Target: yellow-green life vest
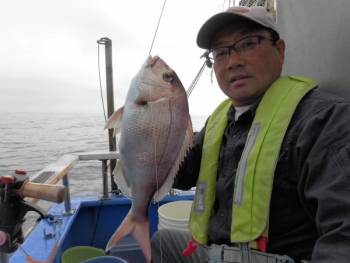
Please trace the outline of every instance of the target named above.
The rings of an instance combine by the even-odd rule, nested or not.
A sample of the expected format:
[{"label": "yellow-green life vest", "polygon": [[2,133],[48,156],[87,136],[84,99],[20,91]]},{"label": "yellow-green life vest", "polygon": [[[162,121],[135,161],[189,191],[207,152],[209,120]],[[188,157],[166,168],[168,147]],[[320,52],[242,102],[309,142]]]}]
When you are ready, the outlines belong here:
[{"label": "yellow-green life vest", "polygon": [[[278,78],[265,93],[257,108],[254,119],[248,134],[243,152],[237,169],[233,192],[233,200],[231,230],[230,238],[232,243],[255,241],[268,229],[269,208],[275,170],[281,145],[286,131],[295,110],[302,97],[317,85],[313,79],[299,77],[287,76]],[[197,182],[196,192],[191,211],[189,227],[194,240],[205,245],[208,240],[208,225],[216,194],[216,181],[219,153],[222,139],[227,123],[227,113],[233,102],[229,99],[219,105],[209,119],[206,128],[203,146],[199,178]]]}]

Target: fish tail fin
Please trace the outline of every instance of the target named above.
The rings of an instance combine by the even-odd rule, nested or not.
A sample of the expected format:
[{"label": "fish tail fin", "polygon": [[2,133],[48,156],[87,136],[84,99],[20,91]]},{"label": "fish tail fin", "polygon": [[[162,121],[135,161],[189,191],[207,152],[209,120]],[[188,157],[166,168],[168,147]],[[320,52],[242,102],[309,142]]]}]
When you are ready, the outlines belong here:
[{"label": "fish tail fin", "polygon": [[147,218],[147,220],[141,223],[137,223],[132,234],[136,241],[137,241],[141,248],[147,263],[150,263],[151,261],[151,246],[149,230],[149,221]]},{"label": "fish tail fin", "polygon": [[105,251],[110,251],[113,246],[126,235],[130,234],[133,236],[140,246],[147,262],[151,262],[151,247],[149,231],[149,221],[148,219],[142,222],[136,221],[132,213],[129,213],[111,237],[106,246]]}]

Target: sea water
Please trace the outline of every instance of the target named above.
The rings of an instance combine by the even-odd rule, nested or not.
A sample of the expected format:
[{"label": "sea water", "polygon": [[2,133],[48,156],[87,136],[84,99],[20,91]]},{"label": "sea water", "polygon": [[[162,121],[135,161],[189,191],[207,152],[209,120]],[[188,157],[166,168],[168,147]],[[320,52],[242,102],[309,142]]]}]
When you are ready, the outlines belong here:
[{"label": "sea water", "polygon": [[[97,151],[108,151],[108,134],[104,127],[105,120],[103,114],[91,113],[0,113],[0,175],[11,174],[15,169],[22,168],[26,169],[30,177],[65,154],[72,154],[80,152]],[[102,188],[102,170],[100,161],[80,161],[69,174],[69,178],[72,196],[88,196],[101,194]],[[202,128],[206,120],[206,116],[192,116],[192,121],[195,132]]]}]

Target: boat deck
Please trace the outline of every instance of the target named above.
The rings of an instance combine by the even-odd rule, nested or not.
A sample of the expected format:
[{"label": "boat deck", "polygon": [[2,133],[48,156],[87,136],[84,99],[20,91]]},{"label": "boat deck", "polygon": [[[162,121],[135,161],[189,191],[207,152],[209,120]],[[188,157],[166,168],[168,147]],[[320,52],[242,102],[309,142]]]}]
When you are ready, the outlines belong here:
[{"label": "boat deck", "polygon": [[[22,245],[23,250],[19,249],[11,256],[9,262],[14,263],[26,263],[25,252],[36,260],[43,260],[48,259],[56,246],[57,250],[54,262],[59,263],[63,252],[67,249],[76,246],[92,246],[104,249],[111,235],[122,221],[130,209],[131,203],[130,199],[123,196],[116,196],[109,199],[85,198],[76,198],[71,201],[72,214],[66,214],[64,204],[54,205],[49,211],[50,217],[46,219],[41,220]],[[165,203],[178,200],[192,200],[194,194],[190,192],[181,194],[169,195],[160,202],[151,205],[149,209],[150,221],[150,233],[152,234],[157,230],[158,222],[158,216],[157,211],[158,207]],[[126,243],[128,248],[135,253],[135,257],[140,255],[137,244],[128,236],[123,240],[119,244],[125,247]],[[131,259],[134,255],[129,255]],[[130,262],[138,262],[132,260]]]}]

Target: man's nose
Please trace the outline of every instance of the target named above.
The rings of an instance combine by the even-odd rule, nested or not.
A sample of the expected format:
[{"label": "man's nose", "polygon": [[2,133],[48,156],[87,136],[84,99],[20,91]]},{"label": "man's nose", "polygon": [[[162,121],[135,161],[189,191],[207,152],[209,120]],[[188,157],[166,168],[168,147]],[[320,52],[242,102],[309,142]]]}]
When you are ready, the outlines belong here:
[{"label": "man's nose", "polygon": [[229,53],[227,58],[226,65],[227,69],[232,69],[243,66],[245,62],[244,58],[234,50],[231,49]]}]

